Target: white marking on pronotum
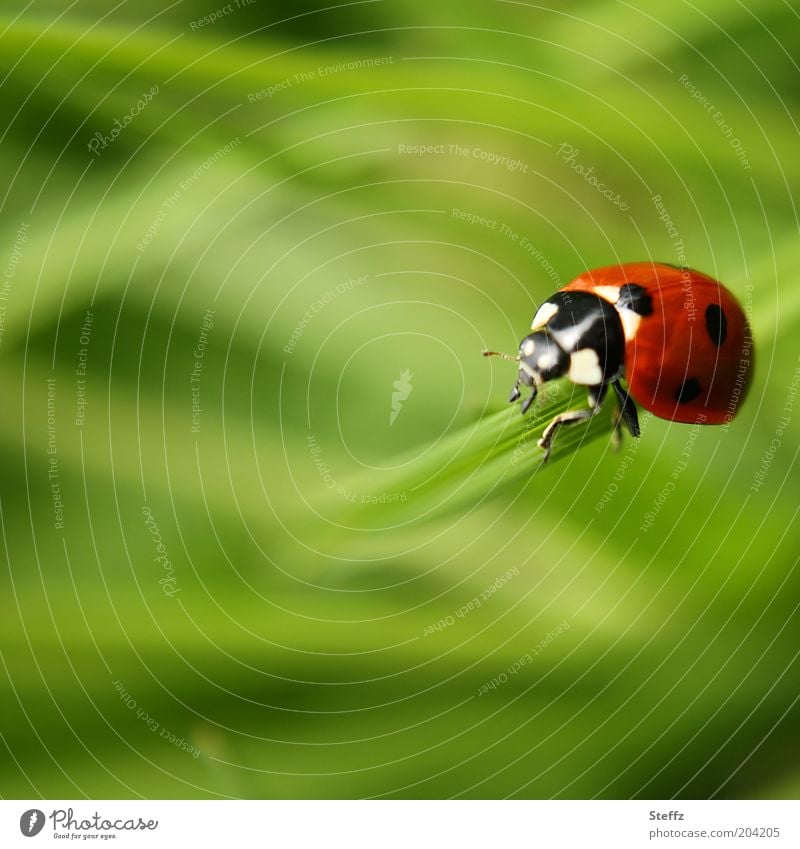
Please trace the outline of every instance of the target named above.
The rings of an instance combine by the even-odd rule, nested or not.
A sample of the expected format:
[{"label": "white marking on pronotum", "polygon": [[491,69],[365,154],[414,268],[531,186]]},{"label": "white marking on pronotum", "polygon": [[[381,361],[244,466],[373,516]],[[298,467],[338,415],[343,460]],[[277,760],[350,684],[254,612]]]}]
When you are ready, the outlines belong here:
[{"label": "white marking on pronotum", "polygon": [[527,339],[522,347],[522,352],[523,356],[530,356],[533,351],[535,346],[533,340]]},{"label": "white marking on pronotum", "polygon": [[593,288],[593,292],[613,304],[616,304],[620,296],[620,287],[614,286],[598,286]]},{"label": "white marking on pronotum", "polygon": [[602,383],[603,375],[597,352],[591,348],[588,348],[574,352],[571,356],[568,376],[575,384],[592,386]]},{"label": "white marking on pronotum", "polygon": [[618,310],[622,323],[626,341],[633,339],[637,332],[642,319],[642,316],[635,312],[626,308],[623,308]]},{"label": "white marking on pronotum", "polygon": [[540,306],[540,307],[535,314],[532,322],[531,329],[535,330],[547,324],[556,314],[559,308],[557,304],[550,302],[546,302]]},{"label": "white marking on pronotum", "polygon": [[570,351],[576,348],[589,330],[595,320],[594,316],[590,314],[584,317],[578,324],[574,324],[558,330],[554,335],[559,346],[566,351]]}]

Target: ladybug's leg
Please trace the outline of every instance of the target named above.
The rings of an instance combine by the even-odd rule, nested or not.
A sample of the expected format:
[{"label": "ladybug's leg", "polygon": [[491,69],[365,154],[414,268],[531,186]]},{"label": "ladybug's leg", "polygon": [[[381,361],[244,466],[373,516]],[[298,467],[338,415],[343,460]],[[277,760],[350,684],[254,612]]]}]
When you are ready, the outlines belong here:
[{"label": "ladybug's leg", "polygon": [[522,415],[526,414],[528,410],[534,401],[537,394],[534,388],[534,390],[529,397],[524,400],[521,405],[521,413]]},{"label": "ladybug's leg", "polygon": [[[521,404],[521,414],[524,415],[537,397],[537,391],[536,386],[531,386],[531,394]],[[519,379],[514,385],[511,395],[509,397],[509,403],[515,401],[521,397],[520,384]]]},{"label": "ladybug's leg", "polygon": [[602,402],[607,392],[607,384],[589,388],[589,409],[570,411],[560,414],[553,419],[544,431],[537,444],[544,450],[543,462],[547,461],[551,452],[553,441],[559,429],[564,425],[574,424],[589,419],[598,413]]},{"label": "ladybug's leg", "polygon": [[615,381],[611,384],[616,394],[619,404],[619,417],[625,424],[632,437],[640,437],[640,431],[637,410],[635,404],[628,394],[622,387],[618,381]]},{"label": "ladybug's leg", "polygon": [[612,432],[611,445],[612,451],[617,452],[621,449],[622,443],[622,435],[620,431],[621,413],[618,407],[612,413]]}]

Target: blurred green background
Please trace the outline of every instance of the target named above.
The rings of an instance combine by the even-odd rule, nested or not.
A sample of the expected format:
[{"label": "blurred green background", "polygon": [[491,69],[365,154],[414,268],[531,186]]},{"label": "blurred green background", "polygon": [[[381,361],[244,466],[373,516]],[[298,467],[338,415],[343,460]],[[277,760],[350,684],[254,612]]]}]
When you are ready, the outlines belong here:
[{"label": "blurred green background", "polygon": [[[554,3],[375,0],[322,7],[305,2],[132,2],[5,0],[0,23],[2,202],[0,209],[0,371],[2,379],[2,742],[0,792],[4,797],[796,797],[800,792],[798,650],[798,259],[798,15],[789,3]],[[727,282],[751,315],[759,354],[751,396],[733,425],[699,430],[647,417],[642,441],[609,451],[607,419],[561,439],[552,463],[540,470],[525,423],[505,402],[515,369],[478,356],[484,346],[514,351],[538,302],[588,267],[641,259],[690,264]],[[568,404],[569,387],[556,385],[548,403]]]}]

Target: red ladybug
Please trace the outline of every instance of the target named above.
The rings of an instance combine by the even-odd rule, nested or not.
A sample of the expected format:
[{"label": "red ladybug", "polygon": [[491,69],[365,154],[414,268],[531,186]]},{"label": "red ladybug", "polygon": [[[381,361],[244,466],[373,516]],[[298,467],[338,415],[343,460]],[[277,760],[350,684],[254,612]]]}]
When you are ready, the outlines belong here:
[{"label": "red ladybug", "polygon": [[519,374],[508,401],[520,399],[520,383],[532,388],[531,394],[520,404],[523,414],[529,409],[541,384],[567,375],[575,384],[588,386],[589,408],[561,413],[547,426],[539,442],[548,458],[555,435],[561,426],[585,420],[597,413],[610,385],[619,403],[618,415],[634,438],[640,433],[635,402],[660,418],[687,423],[722,424],[732,420],[747,393],[754,354],[751,330],[742,309],[733,294],[715,279],[693,270],[665,264],[642,262],[609,266],[585,272],[543,303],[532,318],[531,333],[522,340],[516,358],[497,352],[484,351],[484,356],[500,356],[519,362]]}]

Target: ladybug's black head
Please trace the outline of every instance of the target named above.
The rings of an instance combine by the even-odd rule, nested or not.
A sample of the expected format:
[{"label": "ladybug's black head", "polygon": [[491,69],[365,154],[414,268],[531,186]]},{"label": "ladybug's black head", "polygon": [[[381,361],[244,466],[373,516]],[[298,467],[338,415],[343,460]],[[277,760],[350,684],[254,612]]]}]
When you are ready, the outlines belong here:
[{"label": "ladybug's black head", "polygon": [[538,385],[565,375],[570,367],[570,357],[547,331],[541,330],[530,334],[521,340],[519,348],[520,380],[526,385]]},{"label": "ladybug's black head", "polygon": [[519,387],[521,383],[532,388],[532,393],[523,403],[521,412],[525,413],[536,397],[538,386],[546,382],[564,376],[570,369],[570,357],[546,330],[540,330],[530,334],[521,340],[517,357],[513,357],[499,352],[484,351],[484,356],[499,356],[519,363],[519,374],[509,397],[509,403],[516,401],[521,395]]}]

